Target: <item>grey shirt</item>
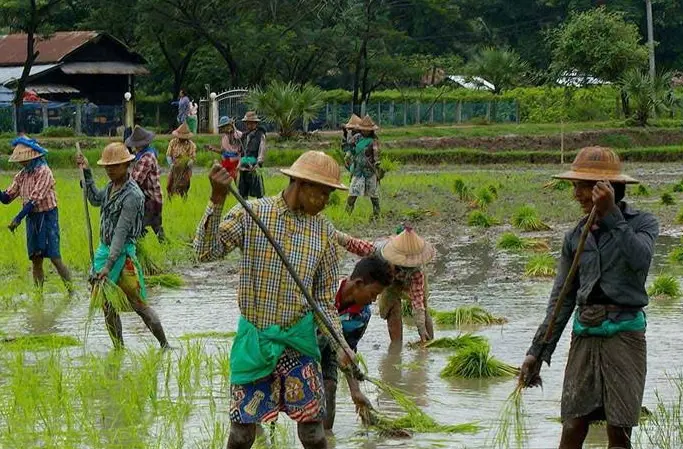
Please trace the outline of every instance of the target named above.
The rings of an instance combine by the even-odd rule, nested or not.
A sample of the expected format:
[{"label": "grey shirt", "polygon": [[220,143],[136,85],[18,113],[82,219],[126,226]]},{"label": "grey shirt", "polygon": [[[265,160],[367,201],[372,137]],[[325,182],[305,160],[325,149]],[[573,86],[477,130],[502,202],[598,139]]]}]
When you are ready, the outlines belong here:
[{"label": "grey shirt", "polygon": [[570,269],[586,218],[582,219],[575,228],[565,234],[560,260],[545,319],[538,329],[528,353],[550,364],[550,360],[563,331],[567,324],[576,306],[586,305],[589,296],[597,284],[614,305],[630,308],[641,308],[646,306],[649,301],[645,286],[646,280],[654,252],[654,243],[659,233],[659,225],[657,219],[651,214],[635,210],[623,202],[598,222],[602,232],[598,242],[590,232],[580,259],[578,272],[557,317],[551,338],[545,348],[543,342],[549,321],[565,279]]},{"label": "grey shirt", "polygon": [[106,267],[110,269],[119,257],[126,244],[135,242],[142,232],[143,225],[144,205],[145,197],[138,185],[129,178],[119,190],[112,192],[112,182],[108,183],[103,190],[99,190],[95,185],[90,168],[84,171],[89,203],[96,207],[101,207],[100,241],[109,247],[110,252]]}]

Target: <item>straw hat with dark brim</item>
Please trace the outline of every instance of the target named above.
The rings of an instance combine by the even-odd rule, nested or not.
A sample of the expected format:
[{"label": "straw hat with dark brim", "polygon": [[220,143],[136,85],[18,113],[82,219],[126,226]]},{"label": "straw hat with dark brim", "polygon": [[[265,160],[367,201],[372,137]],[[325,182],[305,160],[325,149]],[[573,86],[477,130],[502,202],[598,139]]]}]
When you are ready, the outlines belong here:
[{"label": "straw hat with dark brim", "polygon": [[281,169],[280,171],[291,178],[307,181],[312,183],[324,185],[339,190],[348,190],[347,186],[341,183],[341,171],[337,162],[331,156],[319,151],[307,151],[296,160],[289,169]]},{"label": "straw hat with dark brim", "polygon": [[261,120],[258,116],[255,111],[248,111],[242,120],[244,122],[260,122]]},{"label": "straw hat with dark brim", "polygon": [[346,124],[343,125],[344,128],[351,129],[356,129],[358,125],[360,125],[362,121],[362,119],[358,116],[356,114],[352,114],[349,120]]},{"label": "straw hat with dark brim", "polygon": [[147,147],[153,140],[155,136],[154,133],[143,128],[138,125],[136,125],[132,133],[125,142],[125,145],[130,148],[134,148]]},{"label": "straw hat with dark brim", "polygon": [[581,149],[572,163],[571,170],[553,176],[553,178],[574,181],[608,181],[616,183],[633,184],[639,183],[639,181],[627,175],[622,173],[621,164],[619,157],[612,149],[603,147],[596,146]]},{"label": "straw hat with dark brim", "polygon": [[374,122],[369,115],[366,115],[359,124],[355,126],[356,129],[360,131],[375,131],[379,129],[379,128]]},{"label": "straw hat with dark brim", "polygon": [[40,153],[40,152],[22,143],[17,143],[14,147],[12,155],[8,158],[9,162],[13,162],[17,163],[22,162],[27,162],[38,158],[44,155]]},{"label": "straw hat with dark brim", "polygon": [[431,261],[434,257],[436,253],[434,247],[428,242],[418,235],[410,228],[406,228],[402,233],[397,236],[392,237],[381,249],[382,256],[385,260],[394,265],[404,267],[419,267]]},{"label": "straw hat with dark brim", "polygon": [[129,152],[127,146],[124,144],[119,142],[115,142],[107,145],[103,151],[100,160],[97,161],[97,165],[104,166],[118,165],[132,161],[136,157]]},{"label": "straw hat with dark brim", "polygon": [[183,123],[175,130],[172,133],[173,136],[180,139],[185,139],[185,140],[189,139],[194,135],[190,130],[187,124]]}]

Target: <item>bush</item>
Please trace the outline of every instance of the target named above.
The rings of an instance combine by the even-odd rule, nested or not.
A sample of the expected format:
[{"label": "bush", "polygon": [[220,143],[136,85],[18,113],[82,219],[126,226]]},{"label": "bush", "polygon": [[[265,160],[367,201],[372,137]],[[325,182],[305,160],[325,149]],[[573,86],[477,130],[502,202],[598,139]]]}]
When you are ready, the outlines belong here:
[{"label": "bush", "polygon": [[41,132],[40,136],[50,138],[60,138],[75,137],[76,135],[75,131],[71,128],[67,127],[48,127]]}]

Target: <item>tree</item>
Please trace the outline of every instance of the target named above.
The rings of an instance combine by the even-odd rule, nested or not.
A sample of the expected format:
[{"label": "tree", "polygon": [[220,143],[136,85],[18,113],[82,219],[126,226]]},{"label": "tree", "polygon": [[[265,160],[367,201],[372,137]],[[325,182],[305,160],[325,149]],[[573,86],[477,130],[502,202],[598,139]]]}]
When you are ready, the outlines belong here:
[{"label": "tree", "polygon": [[640,43],[641,37],[637,26],[625,21],[621,13],[608,11],[605,7],[595,9],[572,15],[568,21],[550,33],[549,38],[552,47],[553,67],[557,73],[578,71],[582,75],[590,75],[606,81],[616,82],[630,69],[643,66],[648,61],[648,51],[646,46]]},{"label": "tree", "polygon": [[13,102],[15,106],[15,123],[19,126],[24,95],[27,82],[32,68],[39,55],[36,49],[36,41],[37,37],[47,38],[53,30],[51,19],[56,11],[65,4],[64,0],[10,0],[0,0],[0,26],[8,27],[11,32],[21,32],[26,34],[26,57],[21,75],[17,83]]},{"label": "tree", "polygon": [[467,74],[471,77],[480,77],[490,82],[494,85],[494,93],[499,95],[502,91],[519,86],[523,82],[525,75],[529,68],[528,64],[520,58],[520,57],[515,51],[506,49],[498,49],[487,47],[476,54],[468,64],[466,68]]},{"label": "tree", "polygon": [[653,113],[659,113],[668,111],[672,101],[675,97],[672,86],[672,74],[667,72],[656,75],[653,80],[648,70],[636,69],[631,69],[625,73],[619,81],[624,96],[632,108],[634,114],[628,119],[638,126],[646,126]]}]

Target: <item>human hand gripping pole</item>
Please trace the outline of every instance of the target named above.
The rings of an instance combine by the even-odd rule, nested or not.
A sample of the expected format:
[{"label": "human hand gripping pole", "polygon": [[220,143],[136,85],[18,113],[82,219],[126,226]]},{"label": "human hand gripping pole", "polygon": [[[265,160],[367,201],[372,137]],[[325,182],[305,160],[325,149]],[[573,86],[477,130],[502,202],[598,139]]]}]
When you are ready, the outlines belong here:
[{"label": "human hand gripping pole", "polygon": [[[597,215],[597,207],[593,206],[581,234],[571,267],[564,281],[563,285],[551,314],[541,347],[541,355],[550,343],[555,326],[555,322],[572,285],[579,265],[580,258],[583,252],[588,235],[595,220]],[[539,374],[542,361],[536,359],[536,366],[529,372],[525,373],[524,366],[521,372],[519,380],[521,385],[525,387],[531,387],[541,385],[541,379]]]},{"label": "human hand gripping pole", "polygon": [[351,373],[356,380],[365,380],[365,376],[355,361],[355,354],[351,352],[342,336],[340,336],[325,315],[319,304],[315,301],[310,293],[304,285],[279,244],[274,238],[264,223],[247,202],[238,192],[235,188],[233,183],[229,181],[227,188],[254,221],[263,233],[276,252],[289,273],[304,296],[308,304],[317,315],[336,343],[345,351],[350,363]]}]

